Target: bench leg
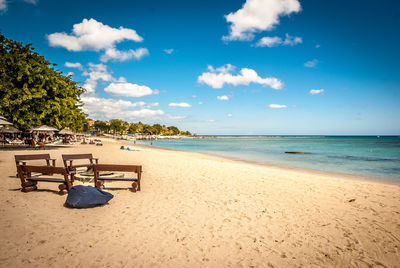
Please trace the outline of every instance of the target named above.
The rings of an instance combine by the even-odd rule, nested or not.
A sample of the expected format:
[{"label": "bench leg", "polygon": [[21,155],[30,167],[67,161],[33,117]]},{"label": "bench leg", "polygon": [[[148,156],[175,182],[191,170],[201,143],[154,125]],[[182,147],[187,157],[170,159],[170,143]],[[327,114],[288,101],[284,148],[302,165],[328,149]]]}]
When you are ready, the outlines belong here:
[{"label": "bench leg", "polygon": [[21,191],[24,192],[28,192],[32,191],[37,190],[37,182],[31,181],[26,181],[22,183],[21,184],[22,188]]},{"label": "bench leg", "polygon": [[135,181],[134,183],[133,181],[131,191],[134,192],[136,192],[138,187],[138,185]]},{"label": "bench leg", "polygon": [[102,190],[104,186],[104,182],[99,180],[97,180],[95,187],[100,190]]},{"label": "bench leg", "polygon": [[58,187],[60,191],[58,192],[60,195],[64,195],[64,194],[68,193],[67,184],[66,186],[63,182],[63,184],[60,184]]}]

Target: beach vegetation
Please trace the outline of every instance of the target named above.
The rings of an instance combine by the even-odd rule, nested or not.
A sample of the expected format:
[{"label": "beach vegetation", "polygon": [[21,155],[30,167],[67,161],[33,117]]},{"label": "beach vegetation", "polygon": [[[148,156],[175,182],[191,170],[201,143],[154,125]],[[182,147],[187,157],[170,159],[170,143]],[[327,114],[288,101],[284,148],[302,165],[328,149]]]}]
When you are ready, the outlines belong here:
[{"label": "beach vegetation", "polygon": [[45,124],[60,129],[68,127],[75,131],[85,131],[89,128],[86,116],[82,110],[82,103],[79,96],[86,91],[72,80],[72,76],[65,76],[59,71],[55,69],[56,64],[51,63],[42,56],[38,54],[30,44],[25,45],[22,43],[7,38],[0,32],[0,113],[17,128],[25,130]]}]

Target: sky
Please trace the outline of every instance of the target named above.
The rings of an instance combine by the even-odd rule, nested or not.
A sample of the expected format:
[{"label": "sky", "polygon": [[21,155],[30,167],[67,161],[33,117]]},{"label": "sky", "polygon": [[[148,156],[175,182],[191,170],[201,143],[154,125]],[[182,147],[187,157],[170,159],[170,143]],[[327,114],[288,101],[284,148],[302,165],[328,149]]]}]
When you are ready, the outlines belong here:
[{"label": "sky", "polygon": [[0,31],[8,38],[32,45],[38,53],[57,66],[57,70],[79,82],[87,91],[81,96],[84,110],[92,119],[107,120],[116,118],[131,122],[157,123],[170,125],[199,134],[222,135],[400,135],[400,34],[400,0],[292,0],[146,1],[22,0],[0,0]]}]

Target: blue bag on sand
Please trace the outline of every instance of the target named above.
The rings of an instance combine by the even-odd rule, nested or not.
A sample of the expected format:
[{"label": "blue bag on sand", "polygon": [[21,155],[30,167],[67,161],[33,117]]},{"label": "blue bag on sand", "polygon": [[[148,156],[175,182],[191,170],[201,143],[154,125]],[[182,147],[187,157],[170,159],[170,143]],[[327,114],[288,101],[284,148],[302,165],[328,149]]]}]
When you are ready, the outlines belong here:
[{"label": "blue bag on sand", "polygon": [[68,193],[68,195],[65,204],[67,207],[76,208],[89,208],[105,204],[114,197],[113,195],[107,192],[98,189],[94,187],[90,186],[77,185],[72,187]]}]

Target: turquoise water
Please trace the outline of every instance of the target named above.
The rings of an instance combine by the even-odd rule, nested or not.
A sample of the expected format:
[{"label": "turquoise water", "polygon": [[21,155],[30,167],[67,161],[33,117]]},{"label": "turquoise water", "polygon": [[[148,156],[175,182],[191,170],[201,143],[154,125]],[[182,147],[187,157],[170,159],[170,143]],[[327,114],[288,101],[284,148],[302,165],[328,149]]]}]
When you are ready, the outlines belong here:
[{"label": "turquoise water", "polygon": [[[211,153],[234,158],[241,160],[253,161],[261,163],[274,164],[305,169],[370,177],[377,179],[389,180],[400,183],[400,137],[396,136],[275,136],[238,136],[232,137],[221,136],[214,138],[192,139],[164,140],[153,140],[153,146],[171,149]],[[306,152],[311,154],[287,154],[286,151]],[[150,141],[138,141],[139,144],[150,144]]]}]

